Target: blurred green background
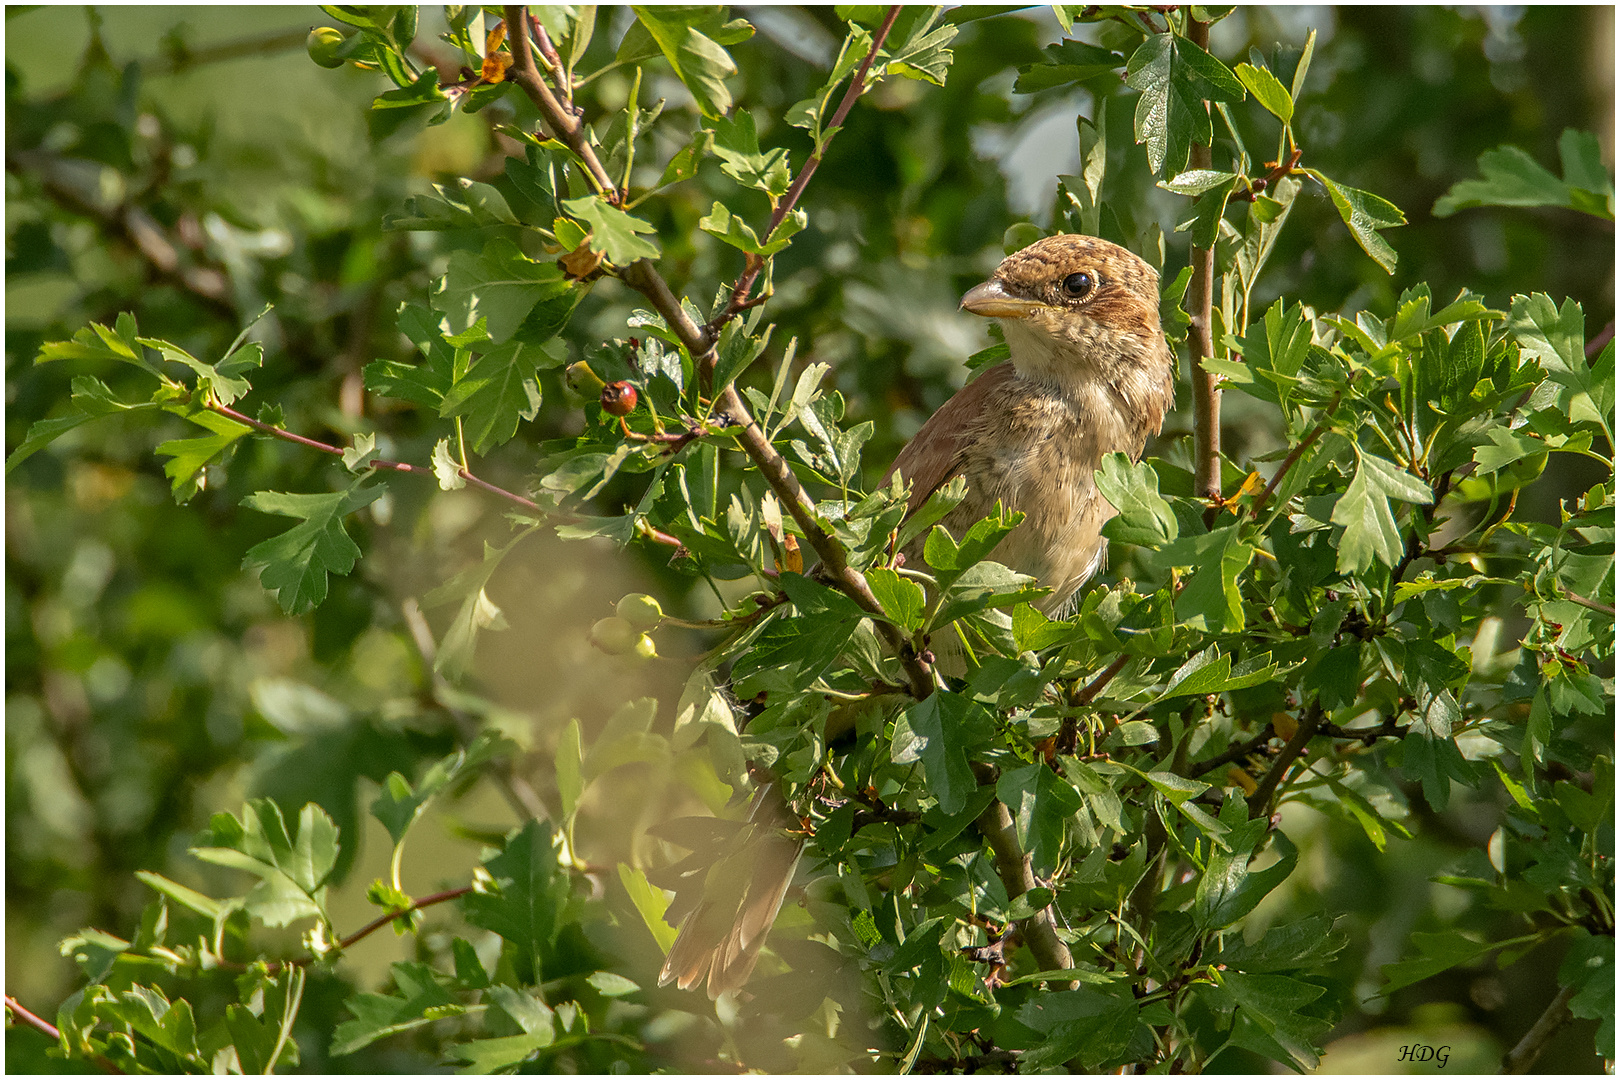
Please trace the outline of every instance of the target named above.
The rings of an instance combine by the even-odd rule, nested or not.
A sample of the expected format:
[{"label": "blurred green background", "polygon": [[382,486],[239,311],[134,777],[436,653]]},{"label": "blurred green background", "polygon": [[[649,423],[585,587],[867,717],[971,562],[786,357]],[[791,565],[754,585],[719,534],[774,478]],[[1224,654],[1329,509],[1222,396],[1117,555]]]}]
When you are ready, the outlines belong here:
[{"label": "blurred green background", "polygon": [[[378,781],[452,749],[458,720],[429,701],[427,675],[402,609],[509,532],[494,501],[401,478],[355,530],[370,555],[312,617],[287,619],[240,564],[243,551],[281,526],[237,505],[249,491],[319,488],[329,464],[282,443],[249,442],[187,507],[176,507],[153,449],[184,426],[108,419],[76,430],[9,476],[6,493],[6,991],[49,1018],[80,979],[55,942],[85,925],[129,935],[150,893],[131,874],[145,867],[207,891],[236,884],[185,855],[209,814],[265,793],[293,808],[313,798],[337,818],[352,859],[336,910],[357,925],[370,917],[363,889],[387,864],[387,835],[363,813]],[[279,402],[292,430],[329,440],[375,425],[385,455],[425,462],[439,428],[360,392],[359,367],[409,351],[391,321],[472,237],[380,231],[381,216],[437,176],[498,174],[507,147],[491,124],[534,119],[511,100],[438,127],[382,133],[367,115],[381,76],[317,68],[303,53],[303,34],[330,18],[309,8],[6,8],[6,434],[8,450],[64,400],[74,365],[31,366],[39,344],[130,309],[146,334],[215,353],[267,302],[266,363],[250,405]],[[1390,310],[1402,289],[1423,281],[1442,299],[1468,286],[1502,309],[1514,292],[1542,291],[1584,304],[1589,336],[1614,319],[1613,226],[1564,210],[1477,209],[1435,220],[1429,208],[1488,149],[1511,142],[1556,171],[1558,135],[1568,126],[1596,132],[1613,160],[1613,8],[1241,8],[1213,30],[1211,51],[1230,61],[1320,35],[1298,126],[1309,166],[1397,203],[1410,223],[1388,234],[1401,259],[1392,278],[1363,256],[1320,190],[1303,193],[1256,301],[1284,295],[1325,311]],[[804,198],[811,228],[778,262],[775,347],[797,336],[799,365],[827,362],[854,418],[877,423],[866,457],[870,479],[964,378],[963,358],[989,343],[982,323],[957,312],[957,298],[996,264],[1010,223],[1050,224],[1056,175],[1079,165],[1074,117],[1110,94],[1107,199],[1134,236],[1155,221],[1169,232],[1181,200],[1152,186],[1117,81],[1014,96],[1015,71],[1061,35],[1048,9],[966,24],[944,89],[892,79],[856,107]],[[1297,909],[1340,913],[1353,938],[1339,973],[1355,990],[1323,1071],[1395,1071],[1399,1044],[1450,1042],[1450,1072],[1489,1070],[1555,992],[1552,968],[1534,953],[1508,968],[1453,971],[1361,1008],[1412,932],[1492,918],[1429,877],[1488,839],[1496,809],[1460,801],[1438,816],[1417,801],[1413,832],[1380,857],[1363,835],[1299,810],[1287,828],[1302,848],[1301,870],[1256,913],[1257,924]],[[597,726],[627,697],[653,693],[669,712],[687,672],[678,636],[660,642],[669,657],[633,671],[587,647],[584,632],[621,594],[645,587],[673,610],[706,617],[715,600],[648,561],[589,544],[526,540],[490,586],[512,627],[482,642],[473,685],[491,719],[532,748],[528,782],[548,800],[550,747],[569,717]],[[735,97],[755,109],[762,141],[803,160],[809,142],[774,118],[817,86],[842,34],[832,9],[742,8],[760,33],[736,50]],[[716,169],[677,190],[661,220],[665,276],[704,304],[739,268],[736,254],[694,227],[716,196],[762,218],[764,195],[735,198]],[[480,838],[515,825],[520,812],[483,785],[447,806],[412,842],[405,887],[418,893],[466,879]],[[312,978],[300,1035],[306,1069],[423,1070],[436,1065],[425,1044],[405,1036],[329,1062],[319,1030],[340,1018],[341,980]],[[580,429],[580,400],[551,380],[540,416],[479,471],[519,491],[543,441]],[[642,99],[671,101],[645,155],[652,177],[698,122],[674,77],[649,68]],[[586,298],[567,333],[572,348],[624,335],[633,294],[606,279]],[[1272,417],[1229,395],[1225,447],[1239,455],[1273,446]],[[383,933],[352,952],[345,976],[372,985],[409,946]],[[1528,489],[1521,511],[1555,521],[1557,498],[1592,482],[1574,465]],[[1540,1061],[1546,1071],[1593,1069],[1590,1024],[1574,1023]],[[630,83],[613,71],[579,94],[590,118],[623,104]],[[604,6],[585,71],[608,60],[631,16]],[[42,1037],[8,1031],[11,1068],[45,1069]],[[663,1065],[694,1067],[676,1027],[650,1050]],[[1183,411],[1150,452],[1174,457],[1191,426]],[[637,790],[622,814],[665,812],[667,793]],[[1257,107],[1236,110],[1253,146],[1268,144]],[[1186,261],[1184,237],[1170,237],[1167,273]],[[614,844],[612,825],[581,844]],[[427,612],[440,634],[450,611]]]}]

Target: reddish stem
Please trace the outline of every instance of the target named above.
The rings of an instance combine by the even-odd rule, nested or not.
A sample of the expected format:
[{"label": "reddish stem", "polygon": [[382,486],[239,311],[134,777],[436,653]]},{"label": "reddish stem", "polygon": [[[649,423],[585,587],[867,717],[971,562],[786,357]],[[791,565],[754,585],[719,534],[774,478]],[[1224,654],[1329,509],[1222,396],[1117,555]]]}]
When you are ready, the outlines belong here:
[{"label": "reddish stem", "polygon": [[[382,915],[355,932],[339,940],[338,949],[347,949],[376,931],[398,919],[420,910],[454,899],[472,891],[472,886],[463,886],[424,897],[403,910]],[[304,967],[314,961],[315,957],[305,957],[287,961],[276,961],[267,966],[271,974],[276,974],[290,966]]]},{"label": "reddish stem", "polygon": [[[21,1005],[16,999],[9,995],[4,995],[5,1007],[15,1023],[19,1022],[40,1032],[55,1041],[60,1042],[61,1034],[57,1028]],[[98,1067],[109,1073],[124,1075],[124,1071],[101,1055],[92,1055],[92,1059]]]},{"label": "reddish stem", "polygon": [[[343,448],[305,437],[255,419],[228,407],[210,402],[208,409],[262,433],[311,449],[338,456],[343,454]],[[556,518],[568,523],[575,523],[585,520],[575,515],[555,513],[527,498],[497,486],[475,475],[465,468],[458,468],[457,473],[462,479],[490,493],[505,499],[531,512]],[[404,462],[378,458],[370,463],[373,467],[426,476],[434,475],[432,469]],[[647,529],[643,533],[657,543],[678,548],[682,546],[677,538],[655,529]]]}]

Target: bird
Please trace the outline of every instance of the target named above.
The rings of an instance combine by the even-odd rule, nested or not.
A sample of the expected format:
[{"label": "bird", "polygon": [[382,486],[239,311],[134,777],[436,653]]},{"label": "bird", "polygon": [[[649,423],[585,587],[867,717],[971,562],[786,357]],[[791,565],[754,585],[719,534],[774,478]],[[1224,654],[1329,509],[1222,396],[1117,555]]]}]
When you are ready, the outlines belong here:
[{"label": "bird", "polygon": [[[1038,604],[1047,615],[1060,616],[1072,606],[1082,585],[1101,567],[1107,552],[1100,529],[1115,512],[1095,485],[1094,475],[1106,454],[1121,451],[1137,461],[1149,436],[1158,432],[1174,398],[1174,362],[1159,320],[1158,270],[1124,247],[1096,237],[1058,233],[1007,256],[988,279],[962,297],[962,309],[1000,321],[1010,359],[985,370],[936,411],[897,456],[883,482],[897,473],[911,484],[907,511],[916,512],[934,492],[959,475],[966,480],[967,496],[939,522],[957,538],[997,507],[1026,515],[993,553],[994,559],[1053,590]],[[924,540],[919,536],[904,553],[911,565],[920,565]]]},{"label": "bird", "polygon": [[[960,475],[968,493],[939,523],[957,537],[1000,506],[1026,515],[993,552],[994,559],[1052,589],[1039,603],[1047,615],[1063,614],[1106,557],[1102,526],[1115,512],[1094,483],[1103,456],[1118,451],[1138,460],[1150,435],[1158,432],[1174,398],[1174,361],[1159,320],[1158,271],[1126,248],[1090,235],[1060,234],[1046,237],[1006,257],[987,280],[963,295],[963,310],[1000,321],[1010,358],[988,369],[943,404],[904,447],[883,479],[886,486],[896,473],[909,485],[908,514],[920,509],[934,492]],[[711,855],[699,852],[675,868],[682,885],[670,907],[671,917],[686,914],[657,981],[689,989],[706,980],[710,998],[745,985],[786,895],[805,843],[774,784],[757,789],[748,821]],[[924,540],[919,537],[902,552],[914,566],[922,562]]]}]

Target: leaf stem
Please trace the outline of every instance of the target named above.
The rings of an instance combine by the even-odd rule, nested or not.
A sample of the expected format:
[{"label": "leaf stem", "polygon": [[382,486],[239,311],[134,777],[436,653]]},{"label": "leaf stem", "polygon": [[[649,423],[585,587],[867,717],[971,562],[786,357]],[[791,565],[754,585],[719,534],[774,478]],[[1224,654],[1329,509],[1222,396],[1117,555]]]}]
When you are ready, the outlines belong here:
[{"label": "leaf stem", "polygon": [[[1213,311],[1215,274],[1214,249],[1193,247],[1191,253],[1192,277],[1186,294],[1193,304],[1188,313],[1191,320],[1188,343],[1195,418],[1194,476],[1196,495],[1212,502],[1205,513],[1206,524],[1211,524],[1219,511],[1221,494],[1220,425],[1220,394],[1217,375],[1203,368],[1202,361],[1215,355],[1213,336]],[[1207,51],[1209,44],[1209,23],[1194,19],[1188,9],[1187,36],[1193,44]],[[1193,143],[1188,164],[1190,169],[1209,169],[1212,162],[1212,148]],[[1207,111],[1210,104],[1206,101],[1202,104]]]}]

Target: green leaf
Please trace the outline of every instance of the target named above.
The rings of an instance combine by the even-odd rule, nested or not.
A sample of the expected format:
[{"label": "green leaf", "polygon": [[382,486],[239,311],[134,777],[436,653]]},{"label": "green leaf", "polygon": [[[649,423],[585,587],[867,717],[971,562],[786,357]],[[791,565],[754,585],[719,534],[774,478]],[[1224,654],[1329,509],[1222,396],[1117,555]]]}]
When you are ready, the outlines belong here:
[{"label": "green leaf", "polygon": [[478,356],[462,376],[453,383],[440,404],[439,414],[446,418],[463,417],[465,433],[475,453],[484,454],[516,435],[519,422],[533,420],[541,404],[541,391],[537,377],[538,368],[550,358],[540,347],[513,340],[494,347]]},{"label": "green leaf", "polygon": [[188,420],[213,433],[207,436],[165,441],[156,447],[156,453],[172,458],[164,467],[165,474],[170,477],[172,493],[178,502],[186,503],[202,486],[197,474],[209,462],[240,438],[254,430],[243,424],[214,412],[200,411],[187,416]]},{"label": "green leaf", "polygon": [[1385,996],[1444,971],[1487,954],[1495,948],[1494,944],[1478,942],[1465,936],[1461,931],[1453,930],[1436,933],[1414,932],[1410,935],[1410,943],[1418,949],[1415,957],[1382,966],[1385,982],[1379,992]]},{"label": "green leaf", "polygon": [[300,1008],[305,982],[305,972],[302,967],[289,965],[260,988],[262,1008],[258,1015],[245,1005],[227,1005],[225,1025],[237,1054],[243,1075],[268,1074],[278,1067],[296,1067],[299,1063],[298,1045],[291,1033]]},{"label": "green leaf", "polygon": [[1118,513],[1106,526],[1106,535],[1112,540],[1158,550],[1179,536],[1177,519],[1168,502],[1159,494],[1159,476],[1147,462],[1131,462],[1127,454],[1115,452],[1105,455],[1095,475],[1097,488]]},{"label": "green leaf", "polygon": [[1097,46],[1074,40],[1065,40],[1044,47],[1047,58],[1038,63],[1019,66],[1013,93],[1027,94],[1086,80],[1115,71],[1125,62],[1121,54]]},{"label": "green leaf", "polygon": [[989,556],[995,548],[1024,518],[1020,513],[1007,515],[998,509],[997,515],[977,521],[964,536],[959,546],[942,526],[934,526],[924,545],[924,559],[936,572],[936,578],[942,587],[947,587],[970,568]]},{"label": "green leaf", "polygon": [[495,237],[478,253],[458,251],[451,254],[448,271],[431,298],[434,308],[449,314],[453,330],[467,330],[484,318],[489,338],[497,344],[508,341],[541,302],[558,302],[570,311],[577,294],[555,262],[537,262],[524,256],[514,242],[504,237]]},{"label": "green leaf", "polygon": [[1068,1061],[1078,1058],[1084,1071],[1097,1073],[1126,1052],[1140,1023],[1138,1007],[1127,986],[1096,987],[1083,985],[1080,989],[1041,993],[1033,996],[1017,1009],[1017,1021],[1042,1036],[1039,1044],[1021,1056],[1020,1065],[1044,1071],[1061,1068]]},{"label": "green leaf", "polygon": [[997,794],[1012,815],[1020,845],[1031,856],[1036,874],[1047,875],[1056,867],[1062,848],[1066,824],[1081,808],[1081,798],[1075,787],[1043,763],[1039,762],[1027,766],[1004,771],[997,782]]},{"label": "green leaf", "polygon": [[926,778],[928,792],[938,800],[941,809],[947,816],[960,812],[977,785],[967,757],[967,752],[992,737],[993,729],[989,719],[980,706],[959,694],[937,691],[896,718],[890,758],[898,765],[921,761]]},{"label": "green leaf", "polygon": [[1558,982],[1562,987],[1579,988],[1569,1003],[1570,1011],[1576,1017],[1601,1021],[1596,1036],[1596,1049],[1599,1055],[1612,1058],[1614,1051],[1615,987],[1614,940],[1613,935],[1594,935],[1583,928],[1577,928],[1569,949],[1558,970]]},{"label": "green leaf", "polygon": [[1127,67],[1126,84],[1142,92],[1136,108],[1134,126],[1136,143],[1145,143],[1151,172],[1171,176],[1184,171],[1192,144],[1210,146],[1214,134],[1206,101],[1240,102],[1244,95],[1243,86],[1226,66],[1183,36],[1167,33],[1150,35],[1132,55]]},{"label": "green leaf", "polygon": [[531,1058],[537,1051],[553,1044],[555,1040],[555,1033],[549,1031],[537,1034],[526,1034],[480,1039],[451,1045],[444,1050],[446,1060],[465,1066],[457,1072],[472,1075],[482,1075],[509,1071]]},{"label": "green leaf", "polygon": [[104,1012],[128,1025],[137,1033],[198,1071],[206,1071],[207,1064],[198,1047],[196,1025],[190,1003],[182,998],[171,1003],[157,990],[136,984],[127,990],[116,992],[103,1006]]},{"label": "green leaf", "polygon": [[1241,663],[1234,675],[1230,655],[1221,652],[1217,646],[1212,645],[1192,657],[1173,673],[1165,691],[1157,700],[1165,700],[1180,696],[1202,696],[1265,684],[1275,680],[1279,666],[1271,661],[1271,652],[1264,652]]},{"label": "green leaf", "polygon": [[869,586],[890,620],[903,629],[913,632],[921,628],[926,601],[924,591],[918,583],[903,577],[895,571],[884,567],[878,567],[867,571],[866,578]]},{"label": "green leaf", "polygon": [[[1195,925],[1205,932],[1232,926],[1255,908],[1265,897],[1291,874],[1298,861],[1297,851],[1281,832],[1276,833],[1274,841],[1282,858],[1263,870],[1251,872],[1249,865],[1254,846],[1265,834],[1267,822],[1263,820],[1249,821],[1234,825],[1223,810],[1222,817],[1232,830],[1227,837],[1227,849],[1216,848],[1210,852],[1204,875],[1200,878],[1195,897],[1193,915]],[[1241,806],[1241,798],[1234,803]]]},{"label": "green leaf", "polygon": [[256,492],[242,501],[243,506],[266,513],[303,519],[291,529],[254,546],[244,556],[244,567],[261,566],[260,580],[265,588],[276,591],[281,608],[289,614],[304,614],[326,599],[328,573],[349,574],[361,552],[343,528],[341,518],[370,504],[386,492],[383,486],[364,487],[362,481],[344,491],[326,494],[298,494],[269,491]]},{"label": "green leaf", "polygon": [[398,845],[432,798],[501,753],[508,752],[514,747],[505,736],[496,731],[483,731],[467,747],[437,761],[414,787],[398,772],[391,773],[370,808],[371,813],[387,828],[394,843]]},{"label": "green leaf", "polygon": [[1359,452],[1359,460],[1355,478],[1333,508],[1331,522],[1345,527],[1336,560],[1339,573],[1362,574],[1377,560],[1392,568],[1403,554],[1404,546],[1389,504],[1390,498],[1421,505],[1433,503],[1433,492],[1426,484],[1383,458]]},{"label": "green leaf", "polygon": [[70,342],[45,342],[34,360],[36,364],[60,360],[109,360],[132,364],[163,381],[164,377],[158,369],[145,358],[135,343],[138,337],[137,322],[132,314],[122,312],[115,321],[116,330],[94,322],[76,332]]},{"label": "green leaf", "polygon": [[[199,384],[204,386],[220,404],[228,406],[252,389],[248,381],[197,359],[183,349],[160,339],[142,337],[136,339],[139,344],[157,351],[168,361],[181,364],[189,368],[198,376]],[[261,355],[256,350],[246,355],[253,358]],[[258,366],[254,362],[240,369]]]},{"label": "green leaf", "polygon": [[761,152],[752,113],[742,109],[731,119],[719,119],[714,123],[712,151],[722,162],[722,171],[744,186],[766,192],[773,200],[785,193],[791,181],[787,150],[783,147]]},{"label": "green leaf", "polygon": [[1293,115],[1294,99],[1273,73],[1266,68],[1239,63],[1234,70],[1238,79],[1260,104],[1285,124],[1290,123]]},{"label": "green leaf", "polygon": [[1238,1006],[1232,1029],[1231,1044],[1289,1064],[1302,1071],[1313,1071],[1320,1064],[1320,1051],[1316,1044],[1333,1026],[1330,1021],[1300,1012],[1325,992],[1323,987],[1285,976],[1229,971],[1222,976],[1222,989]]},{"label": "green leaf", "polygon": [[215,814],[210,824],[209,844],[191,849],[191,853],[202,861],[246,871],[262,879],[246,897],[245,907],[250,915],[270,926],[281,926],[308,916],[324,917],[324,886],[336,865],[338,853],[338,829],[330,817],[315,803],[308,803],[301,809],[296,834],[288,832],[278,805],[267,799],[255,799],[245,804],[240,822],[230,814]]},{"label": "green leaf", "polygon": [[569,880],[559,872],[550,829],[539,821],[531,821],[508,837],[503,851],[483,864],[494,883],[462,897],[463,911],[471,924],[496,932],[512,946],[514,962],[522,982],[535,985],[546,979],[544,962],[567,919],[569,906]]},{"label": "green leaf", "polygon": [[345,1057],[382,1038],[423,1026],[445,1016],[458,1015],[462,1010],[450,991],[440,983],[433,969],[428,964],[411,961],[391,964],[397,994],[361,992],[344,1000],[344,1007],[356,1018],[338,1025],[333,1033],[330,1054]]},{"label": "green leaf", "polygon": [[[401,211],[385,213],[381,222],[383,230],[437,230],[483,228],[498,225],[519,225],[505,198],[497,189],[487,184],[458,177],[452,186],[433,184],[435,196],[408,196]],[[528,168],[521,160],[513,158],[510,162]]]},{"label": "green leaf", "polygon": [[644,923],[655,939],[661,951],[667,953],[679,931],[664,920],[663,916],[670,902],[662,890],[656,888],[649,883],[643,871],[621,862],[618,866],[619,878]]},{"label": "green leaf", "polygon": [[91,420],[124,412],[134,412],[150,410],[158,407],[155,402],[127,404],[117,399],[104,383],[92,376],[80,375],[73,378],[70,384],[70,400],[75,409],[66,415],[36,421],[30,426],[24,439],[7,458],[5,468],[7,473],[61,435]]},{"label": "green leaf", "polygon": [[940,10],[935,10],[916,22],[902,44],[892,49],[883,71],[943,87],[948,69],[953,61],[953,53],[946,47],[960,31],[957,25],[949,24],[934,28],[933,24]]},{"label": "green leaf", "polygon": [[496,568],[516,544],[535,530],[531,527],[516,536],[504,546],[497,548],[485,541],[483,559],[425,595],[421,606],[429,608],[456,601],[460,602],[457,614],[446,632],[434,661],[434,669],[453,682],[459,682],[470,667],[478,634],[484,630],[504,630],[507,624],[500,610],[488,599],[485,589]]},{"label": "green leaf", "polygon": [[1395,251],[1377,230],[1406,224],[1405,216],[1395,205],[1376,195],[1336,183],[1314,169],[1302,169],[1323,184],[1340,215],[1363,250],[1387,272],[1393,274],[1397,259]]},{"label": "green leaf", "polygon": [[589,224],[591,228],[589,239],[591,250],[603,255],[612,264],[623,267],[643,258],[656,259],[660,257],[660,250],[656,242],[641,238],[643,234],[656,235],[657,230],[654,226],[615,207],[595,195],[580,198],[563,200],[562,204],[567,213]]},{"label": "green leaf", "polygon": [[[739,19],[719,27],[722,9],[706,7],[670,7],[634,6],[632,10],[682,82],[690,90],[705,118],[718,118],[731,110],[732,98],[724,79],[736,73],[737,68],[721,44],[747,39],[753,28]],[[622,60],[631,40],[628,34],[618,57]]]},{"label": "green leaf", "polygon": [[1190,566],[1192,570],[1181,593],[1175,598],[1174,607],[1177,620],[1195,628],[1213,632],[1236,630],[1243,625],[1242,599],[1237,580],[1254,556],[1254,547],[1242,538],[1239,526],[1229,525],[1209,533],[1180,539],[1160,551],[1159,562],[1173,566]]},{"label": "green leaf", "polygon": [[1560,180],[1520,148],[1506,144],[1484,153],[1477,159],[1482,178],[1459,181],[1433,205],[1433,215],[1445,218],[1463,209],[1489,205],[1523,207],[1551,206],[1573,209],[1607,220],[1613,220],[1613,182],[1602,162],[1598,139],[1587,133],[1568,128],[1560,139],[1560,153],[1565,176]]}]

